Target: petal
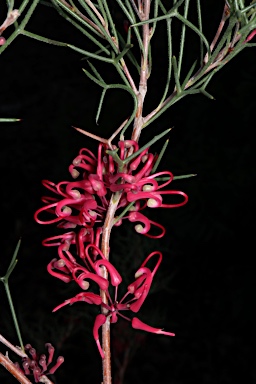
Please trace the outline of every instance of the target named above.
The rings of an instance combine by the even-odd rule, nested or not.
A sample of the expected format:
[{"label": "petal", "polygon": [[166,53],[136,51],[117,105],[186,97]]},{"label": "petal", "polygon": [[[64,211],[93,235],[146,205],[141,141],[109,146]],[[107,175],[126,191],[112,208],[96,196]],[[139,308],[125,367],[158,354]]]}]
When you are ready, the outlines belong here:
[{"label": "petal", "polygon": [[51,212],[50,209],[57,206],[58,203],[54,202],[56,203],[48,204],[48,205],[43,207],[39,209],[35,212],[34,217],[35,221],[40,224],[50,224],[58,222],[62,220],[62,217],[58,217],[51,220],[45,221],[40,220],[38,217],[39,214],[44,211],[49,212]]},{"label": "petal", "polygon": [[[153,167],[154,155],[152,153],[148,153],[150,154],[147,154],[147,159],[145,164],[141,170],[135,175],[136,181],[137,183],[143,177],[147,174],[150,173]],[[143,161],[143,155],[142,157],[142,163]]]},{"label": "petal", "polygon": [[188,202],[188,198],[187,194],[181,191],[172,190],[166,191],[158,191],[158,194],[164,195],[163,194],[175,195],[179,195],[183,197],[184,198],[182,202],[174,204],[163,204],[162,203],[161,208],[176,208],[180,207],[184,205]]},{"label": "petal", "polygon": [[144,200],[153,199],[156,201],[156,205],[153,207],[158,207],[162,206],[162,198],[159,193],[153,192],[155,191],[149,192],[141,191],[137,193],[129,192],[127,194],[127,201],[130,202],[131,202],[143,199]]},{"label": "petal", "polygon": [[48,180],[42,180],[42,182],[43,186],[50,190],[51,191],[64,197],[67,197],[65,193],[63,192],[58,188],[59,184],[57,185],[54,183]]},{"label": "petal", "polygon": [[144,268],[147,263],[153,256],[158,255],[158,260],[154,269],[152,272],[152,276],[154,276],[162,260],[162,253],[158,251],[153,251],[153,252],[149,254],[145,260],[143,262],[141,266],[141,269],[143,266]]},{"label": "petal", "polygon": [[95,191],[98,196],[105,196],[107,194],[107,190],[104,185],[104,183],[100,180],[99,176],[94,174],[90,174],[88,177],[89,180],[91,184],[94,191]]},{"label": "petal", "polygon": [[145,276],[145,280],[142,285],[135,290],[134,295],[137,300],[132,303],[129,307],[132,312],[138,312],[143,304],[148,294],[152,283],[153,277],[151,272],[149,271],[150,272],[149,274]]},{"label": "petal", "polygon": [[88,304],[101,305],[102,301],[101,297],[98,295],[91,292],[81,292],[72,298],[67,300],[66,299],[64,303],[62,303],[53,309],[53,312],[55,312],[64,306],[70,304],[70,305],[76,302],[80,301],[88,303]]},{"label": "petal", "polygon": [[64,242],[67,242],[71,244],[75,244],[76,243],[75,234],[76,236],[75,232],[71,231],[69,232],[67,232],[61,235],[51,237],[43,240],[42,243],[45,246],[58,246]]},{"label": "petal", "polygon": [[[148,154],[148,149],[150,148],[147,148],[141,152],[136,159],[129,163],[129,169],[133,171],[136,170],[142,161],[142,159],[144,156],[144,155]],[[133,155],[135,156],[136,155],[136,151]]]},{"label": "petal", "polygon": [[98,334],[99,329],[106,321],[106,316],[102,314],[100,314],[96,316],[95,322],[93,328],[93,336],[95,340],[100,354],[102,359],[106,358],[105,357],[104,353],[100,344],[99,337],[99,332]]},{"label": "petal", "polygon": [[[128,217],[129,221],[134,222],[138,221],[144,223],[144,228],[143,226],[139,224],[135,226],[135,228],[136,232],[140,233],[150,238],[160,238],[164,236],[166,231],[164,227],[160,224],[148,219],[148,218],[139,212],[133,211],[131,212],[130,212]],[[152,235],[148,233],[150,231],[151,225],[152,225],[161,229],[161,233],[158,235]]]},{"label": "petal", "polygon": [[55,349],[51,343],[46,343],[45,346],[48,350],[48,351],[49,357],[48,355],[47,365],[48,365],[52,362]]},{"label": "petal", "polygon": [[122,278],[114,266],[107,260],[102,259],[95,262],[94,265],[96,272],[100,277],[102,273],[102,269],[99,267],[102,265],[104,265],[108,271],[109,275],[110,275],[111,281],[112,286],[117,286],[122,282]]},{"label": "petal", "polygon": [[[99,276],[95,273],[85,271],[87,270],[83,267],[78,267],[73,269],[73,278],[82,289],[88,289],[87,284],[87,279],[93,280],[100,288],[101,289],[105,291],[107,290],[109,285],[109,281],[101,276]],[[77,276],[76,275],[77,271],[79,271],[80,270],[84,271]]]},{"label": "petal", "polygon": [[128,291],[130,294],[134,294],[136,290],[137,290],[140,285],[141,287],[142,281],[143,283],[146,277],[144,276],[146,275],[143,275],[136,277],[136,280],[127,287]]},{"label": "petal", "polygon": [[150,285],[152,284],[146,285],[148,284],[145,284],[141,287],[140,292],[140,296],[136,301],[131,304],[130,304],[129,308],[132,312],[137,313],[140,309],[144,302],[147,296],[150,289]]},{"label": "petal", "polygon": [[64,361],[64,357],[63,356],[59,356],[56,363],[49,371],[50,374],[54,374],[55,372],[60,366]]},{"label": "petal", "polygon": [[72,279],[73,281],[73,277],[69,276],[65,274],[63,274],[59,272],[55,272],[54,269],[55,269],[54,265],[57,260],[58,259],[53,259],[47,266],[47,271],[53,276],[61,280],[66,283],[69,283]]},{"label": "petal", "polygon": [[149,179],[155,179],[155,178],[160,176],[161,177],[165,177],[167,175],[169,176],[169,180],[168,180],[162,184],[158,186],[158,190],[161,189],[166,186],[170,183],[172,182],[173,178],[173,174],[169,171],[162,171],[164,172],[159,172],[151,175],[146,178]]},{"label": "petal", "polygon": [[153,333],[158,334],[162,334],[168,336],[175,336],[175,334],[170,332],[163,331],[163,330],[159,328],[155,328],[148,325],[144,323],[140,320],[138,318],[134,317],[132,320],[132,327],[135,329],[144,330],[144,331]]}]

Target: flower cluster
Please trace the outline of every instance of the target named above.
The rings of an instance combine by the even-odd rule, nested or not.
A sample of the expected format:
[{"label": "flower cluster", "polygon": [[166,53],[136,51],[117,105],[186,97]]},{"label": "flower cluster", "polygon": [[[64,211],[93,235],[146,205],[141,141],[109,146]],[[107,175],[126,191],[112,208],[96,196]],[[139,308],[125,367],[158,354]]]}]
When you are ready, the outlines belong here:
[{"label": "flower cluster", "polygon": [[[72,298],[57,306],[53,311],[56,311],[66,305],[80,301],[100,306],[105,309],[105,313],[97,315],[94,323],[93,334],[95,340],[102,358],[104,358],[104,353],[101,347],[99,339],[99,329],[106,321],[108,316],[111,323],[117,323],[118,315],[131,322],[131,326],[136,329],[140,329],[149,332],[171,336],[175,334],[152,327],[144,323],[135,316],[131,319],[122,313],[124,311],[130,311],[137,314],[143,304],[148,294],[155,274],[162,260],[162,254],[157,251],[151,253],[144,261],[136,272],[134,281],[127,287],[127,291],[122,298],[118,301],[118,288],[122,281],[122,277],[117,270],[106,258],[97,246],[89,243],[84,250],[82,259],[83,265],[79,264],[73,256],[70,251],[68,242],[58,246],[59,259],[54,259],[49,263],[47,268],[49,273],[67,283],[71,281],[75,281],[83,291],[79,293]],[[100,290],[104,292],[108,300],[108,303],[103,302],[102,296],[88,290],[92,284],[96,285]],[[148,267],[148,263],[153,257],[157,257],[157,261],[153,271]],[[106,268],[109,276],[109,280],[102,276],[102,267]],[[114,293],[111,295],[110,287]]]},{"label": "flower cluster", "polygon": [[[153,208],[171,208],[183,206],[188,200],[187,195],[180,191],[163,189],[173,181],[173,174],[168,171],[155,173],[158,157],[149,152],[149,148],[139,148],[137,142],[130,140],[124,140],[118,142],[118,147],[99,144],[97,158],[90,150],[83,148],[70,166],[69,170],[74,181],[64,181],[56,184],[45,179],[42,184],[58,197],[42,197],[43,201],[46,205],[35,212],[35,219],[38,223],[45,224],[56,223],[59,228],[71,230],[60,235],[48,238],[43,241],[44,246],[58,246],[58,258],[53,259],[46,268],[50,274],[66,283],[73,281],[83,290],[72,298],[57,306],[54,311],[66,305],[81,301],[100,306],[104,313],[97,314],[93,329],[93,335],[102,358],[104,354],[99,339],[99,330],[109,317],[111,323],[116,323],[119,316],[131,322],[132,328],[154,333],[174,336],[174,334],[161,329],[152,327],[144,323],[136,317],[129,318],[122,311],[138,312],[147,297],[155,274],[162,260],[162,254],[157,251],[150,253],[135,274],[135,280],[127,287],[127,291],[122,298],[118,300],[118,288],[122,281],[121,275],[104,254],[100,251],[100,240],[107,211],[113,194],[118,197],[117,216],[110,225],[121,225],[124,219],[139,223],[134,227],[137,232],[152,238],[161,238],[165,233],[165,228],[160,224],[149,219],[142,212],[146,207]],[[178,196],[180,201],[169,204],[163,203],[163,195]],[[152,258],[157,258],[154,269],[150,269],[148,265]],[[160,233],[156,235],[151,232],[152,227],[160,228]],[[53,218],[40,218],[46,214],[53,215]],[[75,257],[71,251],[72,246],[76,247]],[[107,278],[104,277],[103,270],[107,271]]]},{"label": "flower cluster", "polygon": [[[121,213],[116,219],[115,225],[120,225],[123,219],[139,223],[134,227],[137,232],[152,238],[159,238],[165,235],[165,227],[151,220],[140,212],[146,208],[175,208],[186,204],[188,197],[184,192],[173,190],[162,190],[173,181],[173,176],[171,172],[167,171],[152,173],[157,157],[148,151],[149,147],[140,152],[137,142],[130,140],[125,140],[118,143],[118,147],[111,151],[104,144],[99,144],[97,157],[89,150],[85,148],[81,149],[78,156],[74,159],[69,168],[72,177],[77,180],[81,173],[81,180],[71,181],[64,181],[57,184],[43,179],[43,185],[51,191],[58,195],[58,197],[42,197],[43,201],[46,205],[35,212],[35,220],[41,224],[57,223],[59,228],[72,229],[78,227],[85,229],[79,234],[88,242],[93,242],[95,226],[102,226],[112,193],[121,194],[117,210],[118,214],[121,209],[128,211],[127,217]],[[163,204],[163,195],[181,196],[181,202],[169,204]],[[40,219],[43,213],[49,213],[55,216],[51,219]],[[150,233],[151,227],[160,228],[160,232],[157,236]],[[168,179],[160,185],[158,178]],[[129,150],[133,151],[133,156],[127,156]]]},{"label": "flower cluster", "polygon": [[28,375],[33,375],[36,383],[40,381],[40,379],[43,375],[54,374],[55,372],[64,361],[64,358],[61,356],[59,356],[56,363],[49,370],[49,366],[52,363],[54,354],[54,348],[49,342],[45,345],[48,350],[48,359],[45,354],[38,355],[35,349],[28,343],[25,347],[25,351],[29,352],[30,358],[29,356],[22,358],[22,369],[18,363],[14,363],[17,367],[23,374]]}]

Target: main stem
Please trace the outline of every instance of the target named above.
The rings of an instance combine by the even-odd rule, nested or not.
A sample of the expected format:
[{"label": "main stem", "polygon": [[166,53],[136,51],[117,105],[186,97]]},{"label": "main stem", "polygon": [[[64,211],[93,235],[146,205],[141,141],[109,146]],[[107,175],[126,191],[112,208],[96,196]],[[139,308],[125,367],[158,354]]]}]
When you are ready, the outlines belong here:
[{"label": "main stem", "polygon": [[[121,193],[112,194],[103,228],[101,249],[106,259],[109,259],[109,248],[111,229],[112,229],[115,215],[121,195]],[[102,330],[102,345],[105,357],[102,361],[103,377],[103,384],[112,384],[111,369],[111,361],[110,338],[110,319],[108,316],[104,325],[103,323]],[[101,290],[101,296],[103,303],[107,304],[108,300],[105,291]],[[106,279],[108,279],[108,274],[107,270],[103,266],[102,276]],[[104,308],[102,308],[102,313],[107,315],[107,310]]]},{"label": "main stem", "polygon": [[[142,52],[141,61],[141,66],[139,88],[137,93],[138,107],[134,121],[132,140],[138,142],[144,121],[142,117],[144,100],[146,95],[147,90],[148,68],[148,57],[150,37],[150,29],[148,24],[144,24],[142,27],[143,33],[143,42],[144,52]],[[109,248],[111,229],[112,229],[115,215],[121,195],[121,193],[114,193],[111,198],[103,228],[101,249],[106,258],[109,259]],[[108,317],[105,323],[102,327],[102,344],[105,357],[102,361],[103,373],[103,380],[102,384],[112,384],[111,369],[111,361],[110,338],[110,317]],[[141,20],[148,20],[150,12],[150,0],[145,0],[143,10],[142,10]],[[105,292],[101,290],[101,295],[103,303],[107,303],[108,300]],[[105,267],[103,270],[103,277],[108,280],[108,273]],[[102,307],[102,313],[106,315],[107,311]],[[131,154],[129,150],[127,155]]]}]

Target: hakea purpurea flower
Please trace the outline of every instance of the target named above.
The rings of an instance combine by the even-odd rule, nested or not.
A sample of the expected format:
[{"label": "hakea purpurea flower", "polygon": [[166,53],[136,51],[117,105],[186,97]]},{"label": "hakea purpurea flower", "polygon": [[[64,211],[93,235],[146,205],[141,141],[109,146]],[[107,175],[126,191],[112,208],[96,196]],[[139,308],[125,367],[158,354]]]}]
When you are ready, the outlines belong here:
[{"label": "hakea purpurea flower", "polygon": [[[73,280],[84,290],[58,306],[52,311],[56,311],[66,305],[81,301],[90,304],[98,305],[105,309],[106,313],[97,315],[95,321],[93,329],[93,335],[102,358],[104,358],[104,354],[99,339],[99,330],[109,316],[111,323],[117,323],[118,315],[131,322],[131,326],[136,329],[144,330],[148,332],[170,336],[175,336],[170,332],[166,332],[161,329],[152,327],[144,323],[135,316],[131,319],[122,313],[124,311],[138,312],[143,304],[148,294],[155,274],[162,260],[162,254],[157,251],[151,253],[144,261],[135,274],[135,281],[128,286],[126,294],[118,301],[118,288],[122,281],[122,278],[116,269],[105,257],[98,247],[93,244],[88,244],[85,249],[83,258],[84,266],[80,265],[71,254],[68,243],[59,245],[59,260],[53,259],[48,265],[48,269],[49,273],[67,283]],[[97,285],[100,290],[105,292],[108,303],[103,302],[101,295],[88,291],[91,282]],[[157,257],[157,261],[153,271],[146,265],[153,257]],[[108,272],[109,280],[102,277],[102,265],[106,268]],[[89,252],[93,250],[98,254],[91,259]],[[114,298],[112,298],[109,289],[111,285],[114,289]]]},{"label": "hakea purpurea flower", "polygon": [[[22,364],[21,362],[22,368],[19,363],[14,363],[20,371],[27,376],[32,374],[36,383],[39,382],[43,375],[54,374],[55,372],[64,361],[64,359],[61,355],[57,358],[57,362],[53,365],[52,364],[55,348],[49,342],[45,345],[48,350],[48,359],[45,354],[38,355],[35,349],[29,344],[24,347],[26,352],[31,356],[29,356],[22,358]],[[49,369],[50,364],[53,366]]]},{"label": "hakea purpurea flower", "polygon": [[[97,157],[89,150],[85,148],[81,149],[78,155],[69,168],[72,177],[76,179],[81,176],[82,180],[70,181],[64,181],[57,184],[46,180],[41,183],[58,197],[43,197],[42,200],[46,205],[35,212],[35,220],[41,224],[48,224],[57,223],[58,228],[71,229],[78,227],[92,228],[102,226],[112,193],[120,193],[121,197],[117,209],[117,215],[121,208],[125,208],[132,203],[129,214],[117,221],[114,225],[120,225],[123,219],[138,223],[135,227],[136,231],[149,237],[156,238],[162,237],[165,233],[164,227],[146,217],[140,212],[145,208],[177,208],[187,203],[188,197],[184,192],[173,190],[162,190],[172,182],[173,176],[171,172],[165,171],[151,174],[158,156],[148,152],[149,148],[145,149],[129,162],[125,162],[130,148],[135,154],[139,149],[138,143],[132,140],[125,140],[118,143],[119,153],[119,160],[124,163],[122,168],[110,153],[107,146],[100,143],[98,147],[98,153]],[[181,197],[180,201],[167,204],[163,203],[163,195]],[[152,227],[156,227],[160,229],[159,235],[153,235],[149,232]],[[42,219],[41,215],[47,213],[56,217],[49,219]],[[156,178],[169,178],[160,185]],[[83,241],[87,242],[86,235]],[[114,150],[118,149],[113,145]]]}]

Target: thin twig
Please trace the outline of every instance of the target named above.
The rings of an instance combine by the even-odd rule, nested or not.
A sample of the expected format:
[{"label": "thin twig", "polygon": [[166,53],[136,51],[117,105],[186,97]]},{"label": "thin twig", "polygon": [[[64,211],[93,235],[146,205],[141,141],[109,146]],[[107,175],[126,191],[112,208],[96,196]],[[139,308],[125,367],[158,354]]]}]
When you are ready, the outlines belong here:
[{"label": "thin twig", "polygon": [[[214,38],[210,46],[210,51],[212,52],[217,42],[224,27],[226,21],[229,17],[230,15],[230,11],[229,7],[225,4],[221,20],[218,28]],[[209,58],[208,52],[205,56],[204,61],[205,65],[208,62]]]},{"label": "thin twig", "polygon": [[0,334],[0,342],[7,346],[10,349],[14,352],[21,357],[28,357],[26,353],[22,351],[22,349],[21,348],[16,346],[16,347],[7,340]]}]

